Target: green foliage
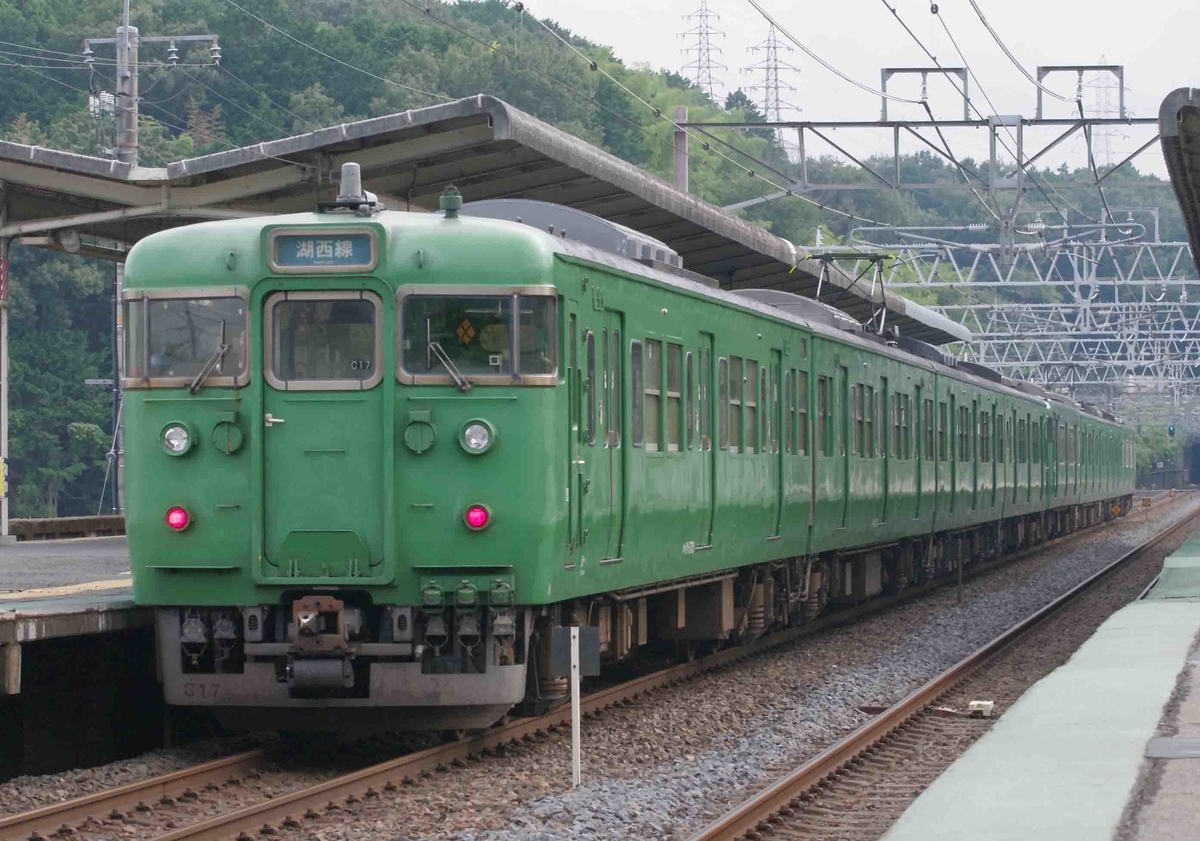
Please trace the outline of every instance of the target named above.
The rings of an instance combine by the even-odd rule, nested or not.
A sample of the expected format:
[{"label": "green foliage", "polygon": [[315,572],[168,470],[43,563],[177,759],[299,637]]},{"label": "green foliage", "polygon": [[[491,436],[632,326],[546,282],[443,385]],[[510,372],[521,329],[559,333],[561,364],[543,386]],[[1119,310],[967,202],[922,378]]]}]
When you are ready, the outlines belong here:
[{"label": "green foliage", "polygon": [[1168,435],[1167,426],[1140,427],[1137,440],[1137,474],[1142,476],[1157,469],[1156,464],[1160,461],[1164,462],[1164,469],[1178,468],[1183,466],[1184,442],[1179,434],[1173,437]]}]

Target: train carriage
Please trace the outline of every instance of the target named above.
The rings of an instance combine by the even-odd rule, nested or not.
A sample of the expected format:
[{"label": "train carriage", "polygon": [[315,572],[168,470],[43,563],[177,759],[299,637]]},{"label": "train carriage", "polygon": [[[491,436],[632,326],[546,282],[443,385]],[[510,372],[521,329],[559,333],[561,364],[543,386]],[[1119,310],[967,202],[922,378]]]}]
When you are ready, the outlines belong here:
[{"label": "train carriage", "polygon": [[382,212],[347,172],[341,197],[315,213],[201,224],[148,237],[129,253],[124,287],[127,522],[137,602],[156,608],[162,676],[169,704],[209,706],[231,723],[248,727],[486,727],[519,703],[553,704],[565,686],[548,668],[553,626],[596,625],[605,657],[618,660],[653,642],[717,645],[807,620],[834,604],[861,601],[1128,511],[1134,478],[1132,437],[1113,418],[977,367],[951,364],[938,350],[900,337],[875,337],[835,309],[769,289],[733,294],[684,269],[662,243],[573,210],[532,202],[467,204],[450,192],[440,214]]}]

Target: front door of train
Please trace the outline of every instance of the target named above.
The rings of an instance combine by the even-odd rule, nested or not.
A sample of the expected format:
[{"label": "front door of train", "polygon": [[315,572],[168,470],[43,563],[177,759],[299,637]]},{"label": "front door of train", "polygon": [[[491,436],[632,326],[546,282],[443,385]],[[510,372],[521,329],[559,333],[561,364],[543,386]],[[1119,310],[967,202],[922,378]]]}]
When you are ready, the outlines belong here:
[{"label": "front door of train", "polygon": [[263,384],[261,444],[262,553],[259,574],[265,577],[327,583],[389,580],[393,571],[385,565],[385,518],[392,509],[394,448],[389,409],[392,379],[383,339],[392,297],[363,289],[279,290],[263,298]]}]

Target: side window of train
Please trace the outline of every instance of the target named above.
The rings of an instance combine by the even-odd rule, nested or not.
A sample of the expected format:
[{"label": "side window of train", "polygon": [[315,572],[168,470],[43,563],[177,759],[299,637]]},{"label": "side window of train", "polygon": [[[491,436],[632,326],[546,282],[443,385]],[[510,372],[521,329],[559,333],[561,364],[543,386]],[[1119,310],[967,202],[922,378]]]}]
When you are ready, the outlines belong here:
[{"label": "side window of train", "polygon": [[947,405],[944,401],[939,401],[938,408],[938,422],[937,426],[938,444],[938,458],[941,462],[947,460]]},{"label": "side window of train", "polygon": [[784,452],[788,454],[794,454],[794,448],[795,404],[793,390],[793,379],[794,371],[790,369],[784,373],[783,391],[784,409],[784,419],[783,442]]},{"label": "side window of train", "polygon": [[901,433],[905,459],[912,459],[912,396],[906,394],[902,396],[901,405],[902,410],[901,425]]},{"label": "side window of train", "polygon": [[742,359],[732,355],[729,359],[729,396],[730,434],[729,449],[731,453],[737,453],[741,450],[743,437],[743,425],[742,398],[744,385]]},{"label": "side window of train", "polygon": [[700,351],[699,406],[700,450],[707,451],[712,449],[711,415],[712,409],[710,396],[712,372],[710,351],[706,348]]},{"label": "side window of train", "polygon": [[632,443],[634,447],[642,447],[644,442],[643,387],[643,350],[642,343],[638,341],[632,341],[630,346],[631,416],[631,429]]},{"label": "side window of train", "polygon": [[933,460],[935,451],[935,433],[933,411],[933,403],[932,399],[925,399],[923,403],[923,421],[925,458],[928,460]]},{"label": "side window of train", "polygon": [[820,376],[817,382],[817,403],[816,434],[819,439],[818,450],[820,455],[827,456],[831,454],[832,446],[830,431],[830,426],[827,422],[829,414],[829,381],[828,377]]},{"label": "side window of train", "polygon": [[798,371],[796,377],[796,390],[795,388],[798,421],[796,433],[797,450],[800,455],[808,455],[808,443],[809,439],[807,393],[807,384],[808,374],[804,371]]},{"label": "side window of train", "polygon": [[861,453],[864,425],[862,399],[862,392],[858,385],[850,385],[850,398],[852,410],[852,421],[853,425],[850,446],[850,455],[857,455]]},{"label": "side window of train", "polygon": [[686,446],[688,450],[692,450],[694,446],[694,440],[697,424],[695,397],[695,388],[693,364],[693,356],[692,352],[687,352],[685,359],[685,385],[686,393],[685,400]]},{"label": "side window of train", "polygon": [[990,412],[983,412],[980,417],[979,453],[981,462],[988,462],[991,456],[989,434],[991,430],[991,416]]},{"label": "side window of train", "polygon": [[590,446],[594,446],[596,442],[597,412],[596,363],[596,344],[594,332],[589,330],[585,332],[586,380],[585,387],[587,404],[587,442]]},{"label": "side window of train", "polygon": [[728,360],[720,357],[718,365],[718,421],[719,449],[727,451],[729,444],[729,381]]},{"label": "side window of train", "polygon": [[666,415],[665,419],[666,435],[666,451],[671,452],[678,452],[680,448],[683,404],[682,395],[682,345],[667,343]]},{"label": "side window of train", "polygon": [[645,415],[644,438],[647,451],[659,451],[659,442],[661,415],[661,383],[662,343],[657,340],[647,339],[645,343],[645,371],[644,375]]},{"label": "side window of train", "polygon": [[622,407],[621,403],[622,395],[621,334],[619,330],[613,330],[609,347],[610,353],[608,371],[611,399],[608,413],[607,434],[610,447],[617,448],[621,447],[622,429]]},{"label": "side window of train", "polygon": [[759,451],[759,404],[757,396],[759,373],[759,365],[756,360],[745,359],[744,363],[743,420],[743,440],[744,450],[748,455]]},{"label": "side window of train", "polygon": [[876,456],[875,449],[875,391],[873,387],[867,384],[864,388],[864,411],[865,427],[863,447],[863,456],[872,457]]}]

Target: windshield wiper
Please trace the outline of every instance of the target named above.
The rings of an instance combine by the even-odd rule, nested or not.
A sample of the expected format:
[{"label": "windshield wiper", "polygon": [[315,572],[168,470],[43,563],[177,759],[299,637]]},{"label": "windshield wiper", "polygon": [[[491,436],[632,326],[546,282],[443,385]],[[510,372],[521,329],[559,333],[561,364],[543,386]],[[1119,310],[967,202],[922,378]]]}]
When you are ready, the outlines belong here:
[{"label": "windshield wiper", "polygon": [[221,326],[220,342],[218,347],[189,386],[189,392],[194,395],[200,390],[204,382],[221,364],[230,347],[226,340],[226,323],[222,319]]},{"label": "windshield wiper", "polygon": [[428,349],[448,371],[462,394],[471,391],[472,385],[460,371],[438,341],[430,340],[427,344]]}]

